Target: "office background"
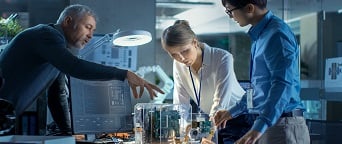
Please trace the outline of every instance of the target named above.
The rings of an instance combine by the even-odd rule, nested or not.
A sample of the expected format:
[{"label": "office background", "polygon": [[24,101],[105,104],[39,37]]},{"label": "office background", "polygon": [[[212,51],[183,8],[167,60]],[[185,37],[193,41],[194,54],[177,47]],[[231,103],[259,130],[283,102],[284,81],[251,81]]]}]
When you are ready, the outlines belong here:
[{"label": "office background", "polygon": [[[205,42],[212,46],[219,47],[228,50],[234,55],[235,61],[235,71],[239,80],[248,80],[249,56],[250,39],[246,33],[249,27],[240,27],[226,15],[222,6],[220,0],[103,0],[99,1],[89,0],[0,0],[0,16],[6,18],[12,13],[19,13],[18,20],[24,28],[30,27],[40,23],[54,23],[65,6],[72,4],[78,3],[90,6],[98,15],[100,20],[97,25],[96,34],[101,34],[112,33],[118,29],[123,30],[141,29],[146,30],[152,33],[152,42],[138,47],[137,63],[137,67],[145,66],[158,65],[172,78],[172,60],[161,47],[160,40],[160,36],[163,30],[168,26],[172,25],[175,20],[180,19],[184,19],[189,20],[190,24],[199,37],[201,41]],[[302,87],[301,96],[307,108],[306,118],[315,120],[334,121],[342,121],[342,115],[339,110],[342,109],[342,91],[327,91],[325,85],[326,76],[324,71],[327,67],[325,64],[327,58],[342,57],[342,1],[336,0],[268,0],[268,7],[273,13],[286,21],[290,26],[296,35],[301,47],[301,77]],[[151,74],[144,77],[152,82],[158,83],[158,79],[155,75]],[[141,102],[149,102],[149,97],[145,95],[142,99],[134,100],[134,103]],[[169,95],[168,100],[173,99]],[[342,87],[342,85],[336,87]]]}]

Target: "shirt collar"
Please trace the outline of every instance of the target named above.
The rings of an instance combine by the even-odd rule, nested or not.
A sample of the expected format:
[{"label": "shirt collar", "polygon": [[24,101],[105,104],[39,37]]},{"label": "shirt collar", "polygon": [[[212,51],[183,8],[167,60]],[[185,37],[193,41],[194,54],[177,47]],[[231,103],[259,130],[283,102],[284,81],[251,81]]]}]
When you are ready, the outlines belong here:
[{"label": "shirt collar", "polygon": [[67,45],[65,45],[68,51],[72,53],[74,55],[78,55],[79,53],[79,49],[75,48],[70,48],[68,45],[68,43],[65,37],[65,35],[61,25],[59,24],[50,24],[51,26],[55,28],[59,33],[60,31],[61,36],[62,34],[65,40],[66,44]]},{"label": "shirt collar", "polygon": [[64,36],[64,33],[60,24],[48,24],[53,27]]},{"label": "shirt collar", "polygon": [[248,33],[254,42],[257,39],[261,33],[266,25],[268,24],[271,19],[271,18],[273,15],[274,14],[270,11],[269,10],[259,23],[254,26],[253,26],[249,29]]}]

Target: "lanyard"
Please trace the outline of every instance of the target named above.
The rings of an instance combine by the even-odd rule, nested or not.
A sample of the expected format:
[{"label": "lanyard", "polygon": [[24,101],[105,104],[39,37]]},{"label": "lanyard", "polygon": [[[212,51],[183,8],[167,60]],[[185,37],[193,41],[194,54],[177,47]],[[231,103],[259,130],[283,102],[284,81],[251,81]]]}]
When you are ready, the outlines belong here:
[{"label": "lanyard", "polygon": [[[201,98],[200,100],[201,96],[200,98],[201,91],[202,75],[202,69],[204,68],[201,68],[200,77],[199,88],[198,95],[197,93],[194,81],[191,70],[190,66],[188,67],[189,69],[189,71],[193,86],[195,95],[197,102],[198,108],[198,112],[200,112],[200,102]],[[204,50],[202,50],[202,63],[203,65]]]}]

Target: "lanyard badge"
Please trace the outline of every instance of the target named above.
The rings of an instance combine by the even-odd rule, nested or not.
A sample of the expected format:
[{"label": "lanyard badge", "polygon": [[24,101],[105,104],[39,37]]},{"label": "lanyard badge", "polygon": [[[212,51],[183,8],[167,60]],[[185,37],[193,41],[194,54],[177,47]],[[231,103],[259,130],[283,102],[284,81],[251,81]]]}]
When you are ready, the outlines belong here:
[{"label": "lanyard badge", "polygon": [[252,109],[253,107],[253,92],[254,92],[253,88],[249,88],[246,90],[247,100],[247,107],[248,109]]}]

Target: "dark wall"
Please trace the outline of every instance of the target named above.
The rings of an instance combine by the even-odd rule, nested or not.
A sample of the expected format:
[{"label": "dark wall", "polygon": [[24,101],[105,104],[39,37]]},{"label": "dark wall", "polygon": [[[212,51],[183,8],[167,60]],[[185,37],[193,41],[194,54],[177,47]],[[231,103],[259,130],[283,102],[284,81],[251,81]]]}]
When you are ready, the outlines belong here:
[{"label": "dark wall", "polygon": [[29,13],[29,25],[32,26],[42,23],[55,23],[57,20],[61,11],[69,4],[69,0],[29,0],[28,2],[27,9]]}]

